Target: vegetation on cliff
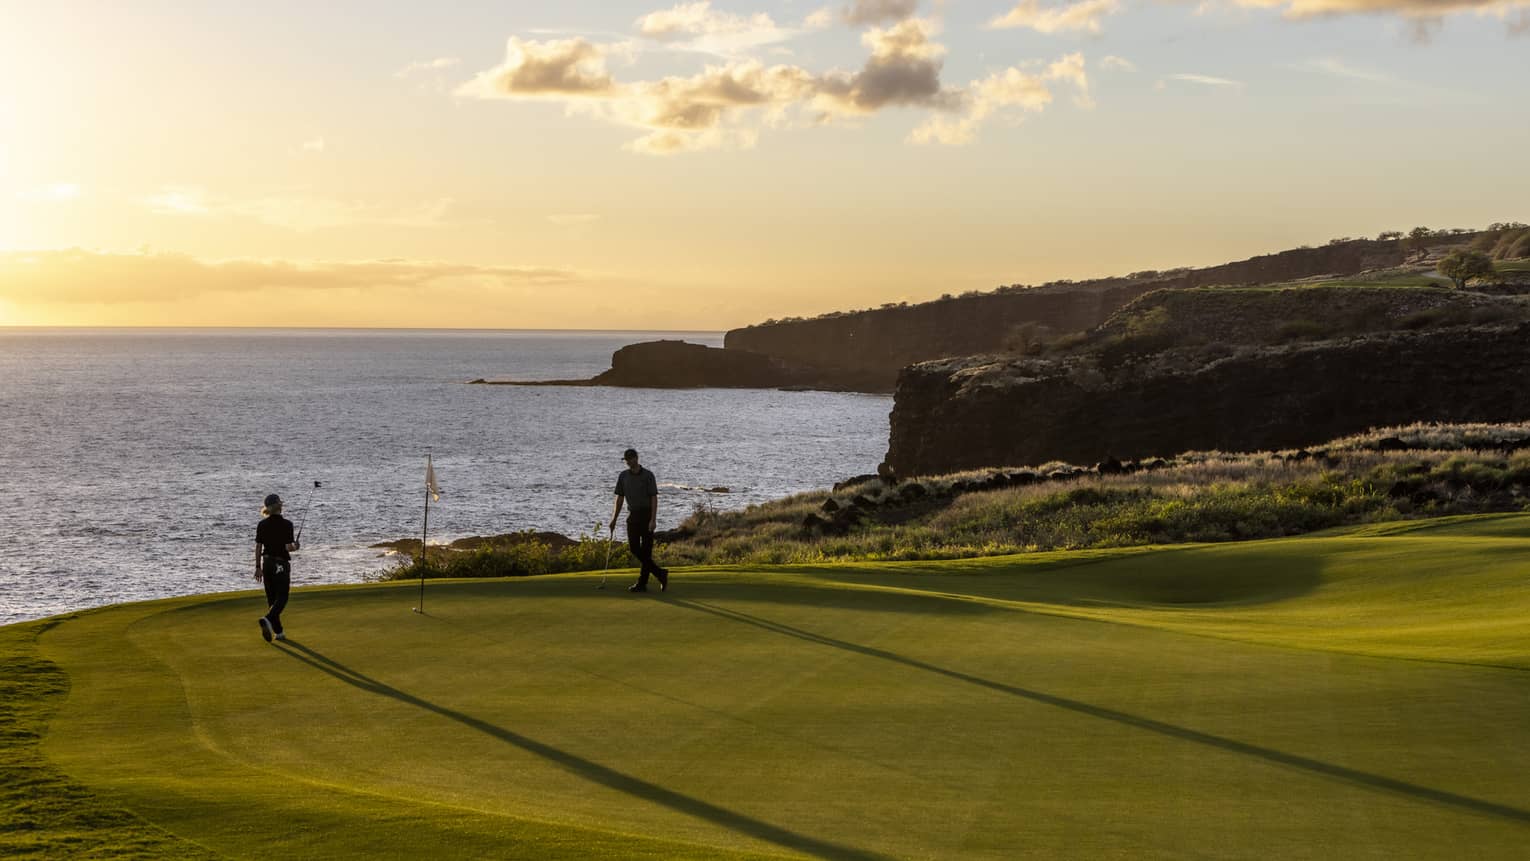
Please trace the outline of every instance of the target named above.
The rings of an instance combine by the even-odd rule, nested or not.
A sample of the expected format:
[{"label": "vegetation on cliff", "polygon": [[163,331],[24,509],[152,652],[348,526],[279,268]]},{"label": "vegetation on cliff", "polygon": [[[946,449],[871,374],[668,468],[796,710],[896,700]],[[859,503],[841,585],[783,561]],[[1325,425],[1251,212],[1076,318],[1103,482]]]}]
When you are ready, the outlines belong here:
[{"label": "vegetation on cliff", "polygon": [[[734,512],[698,508],[677,530],[662,535],[657,556],[665,565],[814,563],[829,561],[945,559],[1043,551],[1244,540],[1294,535],[1340,526],[1412,518],[1530,510],[1530,424],[1476,425],[1423,424],[1347,437],[1317,449],[1251,454],[1200,452],[1136,464],[1104,464],[1083,468],[1060,463],[917,478],[894,483],[871,477],[829,493],[811,492]],[[456,552],[432,549],[426,577],[512,576],[602,569],[608,547],[603,535],[586,535],[559,550],[533,537]],[[384,580],[420,577],[421,568],[409,558],[383,574]],[[610,545],[612,568],[634,566],[623,542]]]}]

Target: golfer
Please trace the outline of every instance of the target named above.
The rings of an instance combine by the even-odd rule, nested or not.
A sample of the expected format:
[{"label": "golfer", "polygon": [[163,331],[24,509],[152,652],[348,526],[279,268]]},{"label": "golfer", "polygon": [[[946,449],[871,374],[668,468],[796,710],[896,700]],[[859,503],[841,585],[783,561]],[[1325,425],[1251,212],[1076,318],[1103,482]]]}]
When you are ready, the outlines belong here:
[{"label": "golfer", "polygon": [[653,473],[640,465],[637,450],[628,448],[622,456],[628,467],[619,474],[615,487],[615,505],[610,525],[613,532],[625,500],[629,511],[627,522],[627,536],[632,555],[638,559],[641,566],[638,581],[628,588],[630,592],[646,592],[650,573],[657,579],[661,591],[667,591],[668,571],[653,561],[652,552],[656,522],[658,492],[656,479]]},{"label": "golfer", "polygon": [[288,602],[291,579],[291,553],[301,548],[294,535],[293,524],[282,516],[282,499],[276,494],[270,494],[264,499],[263,518],[257,526],[255,556],[256,569],[254,579],[263,583],[268,605],[267,613],[258,620],[262,635],[267,642],[286,639],[280,616]]}]

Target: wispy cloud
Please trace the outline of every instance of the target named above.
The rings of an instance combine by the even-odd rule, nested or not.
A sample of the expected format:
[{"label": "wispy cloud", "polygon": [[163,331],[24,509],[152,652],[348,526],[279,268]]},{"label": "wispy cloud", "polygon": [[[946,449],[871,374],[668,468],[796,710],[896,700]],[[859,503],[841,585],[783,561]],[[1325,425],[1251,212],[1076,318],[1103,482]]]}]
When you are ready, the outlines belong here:
[{"label": "wispy cloud", "polygon": [[743,57],[755,51],[789,41],[801,34],[799,29],[780,26],[768,14],[738,15],[714,9],[709,0],[699,0],[641,16],[634,25],[642,37],[664,43],[669,49],[709,54],[722,57]]},{"label": "wispy cloud", "polygon": [[187,255],[156,253],[126,254],[71,249],[65,250],[0,253],[0,298],[21,303],[94,303],[107,304],[179,301],[208,294],[241,293],[281,288],[310,291],[343,290],[420,289],[444,286],[469,286],[491,289],[528,285],[558,285],[576,281],[581,276],[570,270],[538,267],[480,266],[428,261],[388,260],[305,263],[275,260],[202,260]]},{"label": "wispy cloud", "polygon": [[1200,74],[1188,73],[1177,73],[1166,76],[1170,80],[1181,81],[1200,85],[1216,87],[1239,88],[1246,86],[1243,82],[1224,78]]},{"label": "wispy cloud", "polygon": [[1300,63],[1298,68],[1321,73],[1333,77],[1373,83],[1394,85],[1403,83],[1400,79],[1385,73],[1368,69],[1357,67],[1336,58],[1317,58]]},{"label": "wispy cloud", "polygon": [[169,187],[143,199],[143,204],[152,213],[163,215],[186,216],[200,216],[208,214],[211,210],[204,200],[205,194],[201,189],[190,187]]},{"label": "wispy cloud", "polygon": [[1079,0],[1061,5],[1042,6],[1039,0],[1021,0],[1008,13],[994,18],[986,25],[991,29],[1026,28],[1047,34],[1060,32],[1077,31],[1098,34],[1102,32],[1102,19],[1120,10],[1120,0]]},{"label": "wispy cloud", "polygon": [[80,199],[84,194],[84,189],[76,182],[57,182],[52,184],[36,188],[19,191],[15,193],[16,199],[33,203],[67,203]]},{"label": "wispy cloud", "polygon": [[1295,19],[1348,15],[1395,15],[1410,19],[1424,26],[1431,22],[1437,23],[1450,16],[1470,13],[1504,20],[1511,34],[1530,29],[1530,0],[1222,0],[1233,5],[1249,8],[1269,8],[1282,10],[1285,17]]},{"label": "wispy cloud", "polygon": [[1112,55],[1110,55],[1101,59],[1099,66],[1103,69],[1109,71],[1117,70],[1131,72],[1136,72],[1138,69],[1134,63],[1124,58]]},{"label": "wispy cloud", "polygon": [[200,187],[175,186],[163,189],[142,199],[142,204],[149,212],[159,215],[193,218],[250,219],[269,225],[302,232],[362,225],[374,226],[437,227],[443,225],[452,200],[443,199],[406,207],[349,202],[323,197],[297,194],[242,198],[210,195]]},{"label": "wispy cloud", "polygon": [[408,78],[422,73],[435,72],[441,72],[458,66],[461,61],[454,57],[441,57],[432,60],[411,62],[393,74],[395,78]]}]

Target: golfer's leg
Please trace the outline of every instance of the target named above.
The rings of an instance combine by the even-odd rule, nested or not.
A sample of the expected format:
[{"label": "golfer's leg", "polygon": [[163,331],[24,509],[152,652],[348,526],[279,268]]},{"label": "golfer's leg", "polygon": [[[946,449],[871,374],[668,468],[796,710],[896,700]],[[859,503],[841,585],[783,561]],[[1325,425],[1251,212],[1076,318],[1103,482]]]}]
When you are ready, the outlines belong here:
[{"label": "golfer's leg", "polygon": [[641,537],[640,541],[642,548],[642,558],[646,567],[646,570],[652,573],[657,571],[659,566],[653,559],[654,532],[645,525]]},{"label": "golfer's leg", "polygon": [[267,616],[272,626],[274,632],[279,634],[283,632],[283,628],[280,616],[287,604],[290,591],[290,565],[283,565],[278,573],[267,578],[270,607]]},{"label": "golfer's leg", "polygon": [[278,567],[268,562],[263,568],[263,576],[262,583],[268,607],[265,617],[268,621],[272,620],[274,613],[279,612],[276,608],[279,592],[277,587]]},{"label": "golfer's leg", "polygon": [[646,587],[651,565],[648,554],[643,545],[643,537],[647,525],[630,518],[627,523],[627,533],[630,553],[640,562],[640,574],[636,585],[640,587]]}]

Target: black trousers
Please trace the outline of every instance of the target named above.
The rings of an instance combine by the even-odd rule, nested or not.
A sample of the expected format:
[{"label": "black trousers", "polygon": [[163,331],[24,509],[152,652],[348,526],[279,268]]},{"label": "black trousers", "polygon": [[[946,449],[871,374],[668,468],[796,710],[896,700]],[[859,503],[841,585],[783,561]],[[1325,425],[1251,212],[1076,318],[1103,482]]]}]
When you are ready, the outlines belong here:
[{"label": "black trousers", "polygon": [[661,570],[652,557],[654,534],[649,526],[650,512],[630,513],[627,522],[627,533],[630,552],[641,563],[638,585],[645,586],[651,573]]},{"label": "black trousers", "polygon": [[291,575],[291,560],[282,560],[269,556],[265,556],[262,564],[264,590],[268,603],[268,610],[264,617],[270,622],[274,633],[283,633],[283,627],[279,616],[287,605],[290,591]]}]

